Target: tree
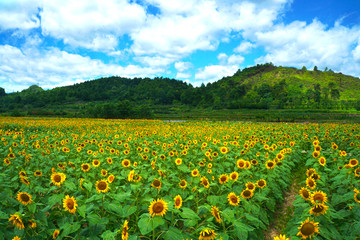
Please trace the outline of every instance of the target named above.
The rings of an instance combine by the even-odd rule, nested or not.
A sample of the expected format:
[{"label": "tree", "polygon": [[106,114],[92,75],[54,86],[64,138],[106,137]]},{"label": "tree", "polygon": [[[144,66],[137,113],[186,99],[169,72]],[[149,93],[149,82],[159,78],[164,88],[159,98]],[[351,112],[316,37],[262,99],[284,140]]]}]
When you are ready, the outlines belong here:
[{"label": "tree", "polygon": [[316,67],[315,65],[313,71],[318,71],[317,65]]},{"label": "tree", "polygon": [[0,87],[0,97],[5,96],[6,96],[6,93],[4,88]]}]

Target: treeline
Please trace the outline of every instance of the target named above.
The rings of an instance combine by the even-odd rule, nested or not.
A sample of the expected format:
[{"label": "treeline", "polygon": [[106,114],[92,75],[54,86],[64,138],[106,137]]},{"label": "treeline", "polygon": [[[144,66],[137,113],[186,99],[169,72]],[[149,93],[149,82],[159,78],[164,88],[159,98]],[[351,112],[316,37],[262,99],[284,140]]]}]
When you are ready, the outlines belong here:
[{"label": "treeline", "polygon": [[[305,69],[298,69],[277,67],[270,63],[267,63],[237,71],[233,76],[223,78],[216,82],[196,87],[181,81],[167,78],[137,78],[131,79],[119,77],[111,77],[88,81],[70,86],[54,88],[46,91],[35,85],[21,92],[6,94],[4,89],[0,88],[0,112],[16,115],[54,115],[78,117],[127,118],[149,118],[153,117],[152,109],[161,106],[181,105],[199,108],[226,109],[238,109],[242,108],[255,109],[360,109],[360,97],[348,99],[342,97],[346,84],[332,79],[344,76],[330,72],[325,73],[315,69],[311,72]],[[308,74],[307,78],[301,79],[302,74]]]}]

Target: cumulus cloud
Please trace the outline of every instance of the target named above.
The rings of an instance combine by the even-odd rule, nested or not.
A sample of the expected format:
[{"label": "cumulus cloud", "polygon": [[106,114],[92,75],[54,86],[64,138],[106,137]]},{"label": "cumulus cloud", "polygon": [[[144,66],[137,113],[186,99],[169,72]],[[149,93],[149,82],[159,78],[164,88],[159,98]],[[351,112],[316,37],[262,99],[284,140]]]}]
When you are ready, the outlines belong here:
[{"label": "cumulus cloud", "polygon": [[214,82],[222,78],[222,77],[231,76],[238,70],[238,67],[235,65],[223,66],[225,65],[209,65],[211,66],[206,66],[198,71],[195,75],[195,80],[196,80],[194,84],[196,86],[200,86],[202,82],[203,83],[205,84],[210,82]]},{"label": "cumulus cloud", "polygon": [[95,50],[112,50],[118,45],[117,37],[130,32],[143,24],[146,18],[146,13],[143,7],[135,3],[130,3],[124,0],[119,1],[113,0],[102,1],[102,0],[81,1],[61,0],[54,0],[52,1],[44,1],[42,5],[41,18],[41,25],[43,34],[51,36],[64,41],[64,43],[77,47],[79,46]]},{"label": "cumulus cloud", "polygon": [[352,48],[357,42],[360,35],[360,27],[349,28],[336,24],[332,29],[315,19],[312,23],[308,24],[304,22],[298,21],[293,22],[287,25],[281,24],[276,25],[269,31],[256,33],[256,41],[258,45],[263,45],[267,53],[266,55],[256,60],[258,62],[272,62],[277,65],[295,66],[300,67],[304,65],[310,67],[317,66],[323,68],[328,67],[337,71],[342,71],[348,67],[352,60],[356,59],[357,51]]},{"label": "cumulus cloud", "polygon": [[106,64],[101,61],[62,51],[56,48],[52,48],[45,51],[39,51],[35,49],[21,49],[8,45],[0,45],[0,75],[2,79],[2,86],[8,91],[16,91],[21,90],[33,84],[38,84],[42,87],[47,88],[52,88],[56,86],[61,86],[102,76],[109,76],[116,75],[124,77],[151,77],[164,71],[160,68],[152,68],[133,65],[122,66],[114,64]]},{"label": "cumulus cloud", "polygon": [[246,41],[242,42],[241,43],[241,44],[233,50],[234,52],[239,53],[248,53],[250,50],[251,49],[255,47],[255,45],[250,42]]},{"label": "cumulus cloud", "polygon": [[19,29],[26,30],[39,27],[40,25],[40,20],[37,15],[39,11],[38,7],[40,2],[39,1],[15,0],[6,0],[4,1],[0,1],[0,30],[13,29]]},{"label": "cumulus cloud", "polygon": [[193,66],[191,62],[176,62],[174,65],[176,70],[180,72],[183,72],[191,68],[193,67],[191,66]]}]

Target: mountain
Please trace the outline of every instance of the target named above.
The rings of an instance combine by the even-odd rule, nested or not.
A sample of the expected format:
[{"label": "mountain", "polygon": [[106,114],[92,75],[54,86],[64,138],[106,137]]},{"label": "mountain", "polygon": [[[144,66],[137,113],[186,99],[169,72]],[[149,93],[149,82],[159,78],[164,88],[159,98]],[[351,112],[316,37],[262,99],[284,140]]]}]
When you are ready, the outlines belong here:
[{"label": "mountain", "polygon": [[147,117],[153,110],[160,111],[163,107],[180,106],[185,106],[189,108],[210,109],[238,109],[242,108],[255,109],[360,109],[360,79],[331,71],[320,71],[315,68],[311,71],[305,68],[299,69],[288,67],[278,67],[268,63],[239,70],[232,76],[223,78],[213,83],[203,84],[199,87],[194,87],[190,84],[173,79],[165,78],[130,78],[115,77],[101,78],[70,86],[60,87],[45,91],[41,87],[34,85],[23,91],[10,94],[0,94],[0,111],[4,114],[11,112],[24,115],[66,115],[71,116],[116,118],[129,117]]}]

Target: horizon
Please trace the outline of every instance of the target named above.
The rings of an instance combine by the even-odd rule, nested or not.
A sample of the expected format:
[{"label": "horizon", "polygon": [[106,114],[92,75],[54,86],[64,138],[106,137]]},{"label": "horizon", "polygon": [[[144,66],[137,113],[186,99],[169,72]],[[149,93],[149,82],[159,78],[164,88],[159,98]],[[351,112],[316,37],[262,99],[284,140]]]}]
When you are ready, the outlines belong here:
[{"label": "horizon", "polygon": [[175,1],[147,0],[113,1],[102,2],[98,0],[73,2],[69,1],[14,1],[6,0],[0,3],[0,86],[8,93],[21,91],[33,85],[46,89],[71,85],[104,77],[118,76],[127,78],[146,77],[152,78],[160,77],[174,79],[189,83],[195,87],[216,81],[227,76],[231,76],[238,70],[264,63],[271,62],[276,66],[293,67],[300,69],[304,66],[309,70],[316,66],[321,70],[328,69],[356,77],[360,77],[360,9],[360,1],[338,1],[263,0],[254,2],[249,0],[233,1],[202,0]]}]

